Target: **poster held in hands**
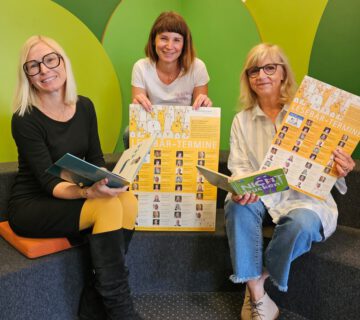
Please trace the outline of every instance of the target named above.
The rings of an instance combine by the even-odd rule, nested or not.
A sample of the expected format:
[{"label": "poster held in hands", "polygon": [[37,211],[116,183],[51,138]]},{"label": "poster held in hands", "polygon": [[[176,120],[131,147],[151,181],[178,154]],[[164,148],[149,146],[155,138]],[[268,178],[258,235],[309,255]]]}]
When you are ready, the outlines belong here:
[{"label": "poster held in hands", "polygon": [[260,168],[265,169],[278,165],[284,169],[290,188],[319,199],[325,199],[338,179],[338,175],[333,153],[334,149],[341,149],[350,155],[355,150],[360,138],[360,97],[310,77],[306,76],[302,82],[284,118],[283,122],[273,140],[271,145]]}]

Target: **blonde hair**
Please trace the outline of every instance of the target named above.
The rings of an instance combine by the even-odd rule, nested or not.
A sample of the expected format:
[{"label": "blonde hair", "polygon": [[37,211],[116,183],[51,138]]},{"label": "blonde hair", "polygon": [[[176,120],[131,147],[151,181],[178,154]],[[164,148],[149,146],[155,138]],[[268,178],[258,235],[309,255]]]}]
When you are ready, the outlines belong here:
[{"label": "blonde hair", "polygon": [[280,104],[284,105],[291,101],[295,93],[297,87],[292,70],[291,71],[290,65],[286,56],[280,47],[276,45],[265,43],[261,43],[251,49],[246,59],[240,78],[240,103],[242,108],[247,109],[253,108],[254,106],[258,104],[258,99],[256,93],[251,88],[248,76],[246,71],[250,68],[255,66],[259,66],[259,63],[268,57],[272,59],[274,63],[279,63],[283,69],[284,73],[284,78],[282,81],[280,89]]},{"label": "blonde hair", "polygon": [[36,35],[29,38],[24,44],[20,52],[20,57],[18,67],[18,73],[17,82],[13,104],[13,112],[23,116],[26,112],[30,110],[32,106],[38,104],[37,88],[33,87],[23,69],[23,65],[27,60],[31,48],[41,42],[45,44],[62,56],[63,61],[66,73],[65,93],[64,102],[65,104],[70,105],[76,103],[77,99],[77,89],[70,61],[62,47],[53,39],[40,35]]},{"label": "blonde hair", "polygon": [[190,30],[182,16],[175,12],[170,11],[161,13],[154,23],[150,32],[149,36],[148,41],[145,47],[145,53],[147,57],[149,57],[152,62],[156,63],[159,58],[156,52],[155,45],[155,39],[158,34],[164,32],[172,32],[177,33],[182,35],[184,40],[182,52],[179,58],[179,62],[180,66],[184,70],[183,75],[188,72],[196,56],[194,46],[193,48],[192,38]]}]

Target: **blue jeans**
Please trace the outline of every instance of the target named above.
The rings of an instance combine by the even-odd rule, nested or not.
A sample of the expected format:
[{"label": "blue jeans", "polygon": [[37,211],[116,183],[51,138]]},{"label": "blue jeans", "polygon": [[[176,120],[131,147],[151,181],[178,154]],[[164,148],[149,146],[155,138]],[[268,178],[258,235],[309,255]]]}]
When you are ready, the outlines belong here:
[{"label": "blue jeans", "polygon": [[230,200],[225,205],[225,215],[226,227],[233,269],[234,274],[229,277],[235,283],[243,283],[249,280],[260,278],[264,265],[269,273],[272,281],[280,291],[287,291],[288,287],[287,285],[289,276],[291,262],[301,255],[307,252],[311,249],[312,242],[319,242],[324,240],[322,224],[320,219],[316,213],[308,209],[301,208],[292,210],[285,216],[281,217],[275,228],[273,236],[266,249],[263,256],[263,244],[262,227],[264,221],[272,221],[262,201],[243,206]]}]

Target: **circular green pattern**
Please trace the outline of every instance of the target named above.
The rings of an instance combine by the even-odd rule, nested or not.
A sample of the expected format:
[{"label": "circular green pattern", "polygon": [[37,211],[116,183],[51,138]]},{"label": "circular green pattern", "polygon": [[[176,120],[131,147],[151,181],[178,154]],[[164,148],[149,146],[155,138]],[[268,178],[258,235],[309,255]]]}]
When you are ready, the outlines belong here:
[{"label": "circular green pattern", "polygon": [[[360,39],[359,35],[360,25],[360,21],[358,14],[360,11],[360,2],[357,0],[343,0],[341,1],[329,0],[319,25],[313,46],[309,69],[309,75],[313,77],[360,96],[359,73],[360,75]],[[360,158],[360,148],[359,145],[353,157]]]},{"label": "circular green pattern", "polygon": [[59,42],[70,57],[78,87],[79,94],[90,97],[94,103],[97,111],[100,137],[104,152],[112,152],[119,134],[121,119],[121,98],[119,84],[112,65],[101,44],[85,25],[70,13],[60,6],[48,0],[27,0],[27,1],[2,2],[2,9],[0,13],[0,35],[3,44],[0,63],[0,124],[2,135],[0,142],[0,161],[15,161],[17,157],[16,147],[11,136],[10,124],[12,115],[11,104],[16,81],[17,64],[20,49],[26,39],[35,34],[43,34],[52,38]]}]

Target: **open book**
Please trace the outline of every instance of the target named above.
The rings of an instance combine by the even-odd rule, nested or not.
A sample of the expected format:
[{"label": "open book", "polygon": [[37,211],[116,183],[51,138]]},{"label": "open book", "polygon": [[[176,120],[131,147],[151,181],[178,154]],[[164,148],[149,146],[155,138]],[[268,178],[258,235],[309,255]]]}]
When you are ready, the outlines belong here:
[{"label": "open book", "polygon": [[209,183],[221,189],[235,194],[242,195],[248,193],[254,193],[259,196],[271,194],[289,189],[289,187],[283,169],[279,167],[275,168],[270,168],[266,170],[257,171],[247,175],[239,177],[230,177],[202,166],[197,165],[196,167]]},{"label": "open book", "polygon": [[90,186],[94,183],[107,177],[109,187],[122,187],[131,183],[140,169],[156,138],[156,134],[154,136],[143,141],[135,146],[124,151],[114,168],[112,172],[92,164],[71,154],[67,153],[46,170],[46,172],[59,177],[65,180],[79,185],[80,186]]}]

